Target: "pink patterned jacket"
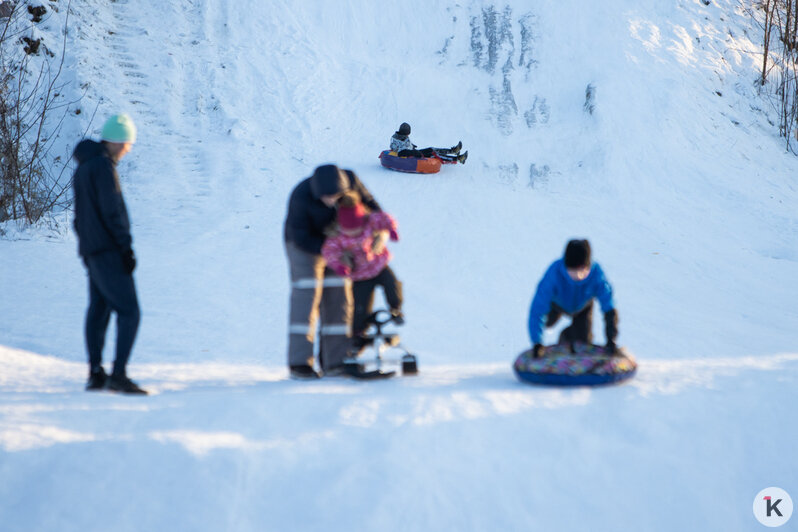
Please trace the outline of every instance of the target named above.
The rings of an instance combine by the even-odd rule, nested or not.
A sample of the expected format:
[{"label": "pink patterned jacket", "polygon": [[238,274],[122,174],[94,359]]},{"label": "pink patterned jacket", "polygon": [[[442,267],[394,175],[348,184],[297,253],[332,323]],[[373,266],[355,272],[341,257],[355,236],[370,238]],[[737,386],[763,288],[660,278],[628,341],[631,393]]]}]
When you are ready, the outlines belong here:
[{"label": "pink patterned jacket", "polygon": [[387,213],[379,212],[374,212],[369,215],[362,233],[356,236],[349,236],[339,233],[326,239],[322,247],[322,254],[329,267],[336,271],[341,271],[350,266],[344,261],[347,254],[351,259],[351,268],[346,276],[355,281],[360,281],[374,278],[385,268],[391,259],[391,255],[386,247],[380,254],[375,254],[372,250],[375,232],[388,230],[392,241],[398,241],[397,224],[393,217]]}]

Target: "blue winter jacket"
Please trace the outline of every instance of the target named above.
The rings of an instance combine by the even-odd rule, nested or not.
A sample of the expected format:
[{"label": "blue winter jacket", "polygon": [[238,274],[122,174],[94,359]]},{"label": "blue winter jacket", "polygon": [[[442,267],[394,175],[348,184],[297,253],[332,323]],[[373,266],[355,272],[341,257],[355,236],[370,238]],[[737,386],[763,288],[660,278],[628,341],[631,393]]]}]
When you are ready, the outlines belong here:
[{"label": "blue winter jacket", "polygon": [[75,217],[73,225],[79,240],[79,254],[84,257],[107,251],[118,251],[123,253],[131,249],[132,241],[129,218],[121,190],[115,163],[104,144],[87,139],[80,142],[72,154],[79,164],[73,177]]},{"label": "blue winter jacket", "polygon": [[607,312],[614,308],[612,288],[599,264],[593,263],[588,277],[581,281],[574,281],[569,275],[562,258],[551,264],[538,285],[536,293],[531,304],[528,322],[529,335],[533,344],[540,344],[546,317],[553,302],[569,314],[573,314],[581,310],[595,297],[599,300],[602,312]]}]

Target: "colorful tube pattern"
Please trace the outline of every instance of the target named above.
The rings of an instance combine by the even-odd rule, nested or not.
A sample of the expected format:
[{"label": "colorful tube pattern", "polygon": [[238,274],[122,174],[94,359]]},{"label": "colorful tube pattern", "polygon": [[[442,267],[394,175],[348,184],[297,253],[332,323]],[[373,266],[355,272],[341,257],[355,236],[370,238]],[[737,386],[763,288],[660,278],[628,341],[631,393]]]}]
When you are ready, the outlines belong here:
[{"label": "colorful tube pattern", "polygon": [[520,353],[512,367],[520,380],[533,383],[564,386],[573,385],[594,385],[614,383],[630,378],[636,373],[637,364],[633,356],[621,348],[619,353],[612,355],[605,353],[603,346],[576,344],[576,353],[571,353],[568,347],[559,345],[547,346],[542,358],[532,358],[531,350]]}]

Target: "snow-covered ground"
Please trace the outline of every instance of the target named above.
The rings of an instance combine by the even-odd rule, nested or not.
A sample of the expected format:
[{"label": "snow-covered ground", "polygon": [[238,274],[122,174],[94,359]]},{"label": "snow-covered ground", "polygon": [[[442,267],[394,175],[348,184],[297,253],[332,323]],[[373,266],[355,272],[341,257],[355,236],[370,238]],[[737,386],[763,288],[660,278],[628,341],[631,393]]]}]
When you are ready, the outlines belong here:
[{"label": "snow-covered ground", "polygon": [[[784,153],[767,100],[756,93],[758,29],[737,10],[737,0],[580,2],[576,0],[469,2],[262,2],[86,0],[74,3],[68,38],[68,75],[89,88],[70,131],[98,131],[106,115],[127,110],[139,125],[139,142],[119,167],[132,222],[143,321],[128,373],[155,394],[145,399],[86,393],[82,323],[88,291],[72,233],[10,232],[0,247],[0,527],[12,531],[139,530],[755,530],[752,500],[761,489],[776,485],[798,497],[795,406],[798,398],[798,158]],[[308,384],[289,381],[285,367],[288,285],[281,233],[287,195],[315,166],[328,162],[354,169],[400,226],[402,241],[392,247],[406,296],[404,340],[420,357],[420,376],[366,383],[334,378]],[[638,356],[639,374],[625,385],[597,389],[543,389],[516,382],[509,365],[527,345],[526,312],[538,279],[571,237],[587,237],[616,290],[622,343]],[[416,144],[449,146],[462,139],[470,159],[433,176],[407,175],[382,170],[376,157],[400,122],[411,122]],[[65,16],[62,8],[36,30],[56,41]]]}]

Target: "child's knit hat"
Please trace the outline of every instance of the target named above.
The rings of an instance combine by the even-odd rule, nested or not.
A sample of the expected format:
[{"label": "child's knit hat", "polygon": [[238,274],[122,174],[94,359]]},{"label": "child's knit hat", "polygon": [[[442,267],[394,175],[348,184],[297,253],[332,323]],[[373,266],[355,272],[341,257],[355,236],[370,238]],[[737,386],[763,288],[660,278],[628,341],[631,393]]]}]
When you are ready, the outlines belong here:
[{"label": "child's knit hat", "polygon": [[361,201],[359,195],[353,191],[349,191],[342,196],[338,203],[338,222],[341,228],[346,229],[358,229],[364,226],[366,222],[368,213],[365,207]]},{"label": "child's knit hat", "polygon": [[591,265],[591,248],[588,240],[584,239],[575,239],[568,242],[564,255],[564,261],[566,268],[578,268]]}]

